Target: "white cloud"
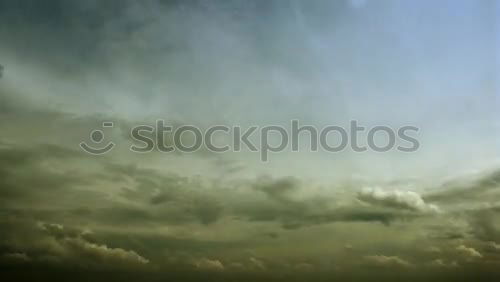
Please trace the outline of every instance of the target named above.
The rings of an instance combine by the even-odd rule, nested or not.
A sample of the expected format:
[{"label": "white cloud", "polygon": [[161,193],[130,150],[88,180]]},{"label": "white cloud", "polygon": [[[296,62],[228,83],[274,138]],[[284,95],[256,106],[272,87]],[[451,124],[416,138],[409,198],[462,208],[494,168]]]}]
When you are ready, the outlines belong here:
[{"label": "white cloud", "polygon": [[253,257],[252,256],[249,260],[252,267],[253,266],[255,268],[262,270],[266,269],[265,265],[263,261]]},{"label": "white cloud", "polygon": [[220,271],[224,270],[224,265],[218,260],[213,260],[206,258],[202,258],[198,260],[197,260],[193,263],[196,267],[197,268],[205,270]]},{"label": "white cloud", "polygon": [[126,250],[119,248],[111,248],[105,245],[100,245],[88,242],[80,238],[67,238],[63,240],[63,244],[72,250],[82,254],[94,256],[100,258],[104,260],[109,260],[143,264],[149,263],[149,260],[141,256],[134,251],[130,250]]},{"label": "white cloud", "polygon": [[435,205],[431,204],[427,204],[418,193],[412,191],[408,191],[396,190],[386,191],[378,187],[366,187],[359,193],[358,198],[363,201],[368,203],[375,204],[392,207],[407,209],[415,211],[424,212],[439,212],[439,208]]},{"label": "white cloud", "polygon": [[491,250],[496,251],[500,251],[500,244],[499,244],[495,242],[491,241],[487,243],[487,247]]},{"label": "white cloud", "polygon": [[98,263],[107,262],[122,264],[133,264],[144,265],[149,263],[149,260],[132,250],[127,250],[120,248],[113,248],[109,247],[104,244],[99,244],[87,241],[84,236],[92,233],[88,230],[81,230],[72,228],[68,228],[59,224],[38,222],[37,227],[46,232],[50,239],[44,241],[50,242],[47,246],[47,250],[50,251],[50,255],[55,255],[66,258],[73,258],[78,260],[88,258],[90,258]]},{"label": "white cloud", "polygon": [[471,247],[466,247],[465,245],[461,245],[456,248],[457,252],[458,251],[462,254],[470,258],[482,258],[482,255],[478,251]]},{"label": "white cloud", "polygon": [[448,262],[442,259],[436,259],[432,261],[431,261],[429,265],[435,267],[451,268],[459,266],[457,265],[459,264],[455,261],[452,261]]},{"label": "white cloud", "polygon": [[411,267],[412,265],[411,263],[396,256],[372,255],[374,256],[365,256],[364,259],[368,262],[374,265],[379,266],[392,266],[407,267]]}]

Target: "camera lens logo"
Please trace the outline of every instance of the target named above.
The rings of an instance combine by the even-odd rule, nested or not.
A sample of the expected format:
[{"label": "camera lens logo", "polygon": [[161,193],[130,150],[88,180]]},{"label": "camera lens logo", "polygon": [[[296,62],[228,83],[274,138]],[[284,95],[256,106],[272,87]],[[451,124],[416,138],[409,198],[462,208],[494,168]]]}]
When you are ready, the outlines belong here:
[{"label": "camera lens logo", "polygon": [[[100,146],[100,148],[96,148],[87,144],[88,143],[82,142],[81,141],[80,146],[85,152],[96,155],[101,155],[107,153],[112,150],[115,145],[113,142],[108,142],[104,147]],[[97,130],[93,130],[90,134],[90,139],[93,143],[98,144],[102,143],[104,139],[104,132],[99,129],[95,129]],[[113,128],[114,125],[113,122],[103,122],[102,127],[105,128]]]}]

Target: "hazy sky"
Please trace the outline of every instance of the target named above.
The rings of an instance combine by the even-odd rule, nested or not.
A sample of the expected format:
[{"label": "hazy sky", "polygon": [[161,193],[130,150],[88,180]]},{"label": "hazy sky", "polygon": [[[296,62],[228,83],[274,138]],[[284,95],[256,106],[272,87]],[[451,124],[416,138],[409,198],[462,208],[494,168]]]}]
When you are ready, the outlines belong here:
[{"label": "hazy sky", "polygon": [[[367,0],[301,1],[0,1],[0,64],[5,68],[0,83],[0,267],[0,274],[19,279],[62,277],[66,279],[165,281],[226,281],[309,281],[322,280],[387,281],[391,279],[451,281],[473,277],[477,280],[500,275],[500,171],[499,72],[500,4],[496,1],[381,1]],[[187,124],[206,128],[213,125],[243,126],[289,125],[292,119],[320,128],[329,125],[348,126],[352,119],[365,126],[416,126],[420,148],[415,152],[309,152],[306,137],[299,152],[286,151],[270,155],[269,162],[261,162],[259,153],[247,151],[218,154],[203,150],[190,154],[153,152],[145,154],[130,153],[130,127],[141,124],[154,125],[159,118],[175,126]],[[115,126],[105,130],[106,140],[117,144],[113,151],[100,157],[84,153],[78,145],[105,121],[113,121]]]}]

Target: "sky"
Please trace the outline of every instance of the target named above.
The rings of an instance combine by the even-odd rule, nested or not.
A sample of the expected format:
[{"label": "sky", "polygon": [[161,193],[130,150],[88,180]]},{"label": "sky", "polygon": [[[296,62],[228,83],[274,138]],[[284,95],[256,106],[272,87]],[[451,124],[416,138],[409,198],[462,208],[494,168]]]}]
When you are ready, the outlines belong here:
[{"label": "sky", "polygon": [[[500,3],[493,0],[396,1],[392,0],[245,1],[241,0],[177,1],[0,1],[0,63],[4,68],[0,83],[0,274],[12,280],[131,281],[401,281],[487,281],[500,276],[500,91],[499,65]],[[331,125],[347,127],[353,119],[363,126],[418,127],[413,136],[420,143],[417,151],[357,152],[347,149],[340,152],[312,151],[306,137],[300,139],[300,150],[272,153],[264,163],[259,152],[249,151],[217,153],[209,151],[132,153],[130,129],[138,125],[153,125],[160,119],[173,126],[192,125],[205,129],[215,125],[248,127],[278,125],[288,128],[292,120],[319,128]],[[101,128],[106,141],[117,144],[109,153],[97,156],[81,151],[80,142],[91,143],[90,132]],[[229,142],[230,137],[220,133],[218,142]],[[102,129],[102,122],[111,121],[114,127]]]}]

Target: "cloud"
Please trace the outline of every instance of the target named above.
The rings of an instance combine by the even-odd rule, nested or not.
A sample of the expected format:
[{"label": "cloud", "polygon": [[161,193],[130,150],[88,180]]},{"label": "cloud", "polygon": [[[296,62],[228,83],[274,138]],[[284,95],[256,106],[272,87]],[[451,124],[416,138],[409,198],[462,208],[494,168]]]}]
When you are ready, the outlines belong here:
[{"label": "cloud", "polygon": [[483,204],[497,197],[492,197],[493,193],[498,193],[500,190],[500,170],[494,170],[465,176],[444,184],[437,193],[435,192],[425,196],[425,199],[434,202],[440,202],[450,204],[460,204],[467,200],[467,203],[476,202]]},{"label": "cloud", "polygon": [[299,271],[302,272],[307,272],[314,271],[314,265],[309,263],[302,262],[294,265],[294,269]]},{"label": "cloud", "polygon": [[203,270],[216,271],[223,271],[225,268],[223,264],[218,260],[212,260],[207,258],[204,258],[197,260],[193,263],[195,267]]},{"label": "cloud", "polygon": [[256,191],[265,195],[265,198],[250,194],[236,205],[230,205],[229,211],[251,221],[278,222],[286,229],[295,229],[308,226],[326,224],[338,222],[368,222],[381,223],[387,225],[399,219],[407,220],[420,216],[421,212],[414,212],[418,210],[424,210],[428,213],[439,210],[433,205],[427,205],[417,201],[422,199],[418,196],[415,200],[413,193],[408,196],[404,193],[399,197],[392,197],[392,193],[387,196],[383,194],[384,198],[374,198],[372,194],[363,196],[362,198],[375,204],[371,206],[363,205],[349,194],[340,199],[332,195],[325,194],[304,196],[302,192],[306,193],[305,184],[292,177],[275,178],[269,177],[263,177],[256,180],[250,186]]},{"label": "cloud", "polygon": [[24,253],[7,253],[0,256],[0,261],[2,261],[8,263],[23,263],[30,262],[31,260],[31,258],[27,255]]},{"label": "cloud", "polygon": [[93,242],[89,242],[88,235],[92,234],[91,233],[73,228],[67,228],[60,224],[50,223],[39,223],[38,226],[50,236],[56,240],[57,247],[63,250],[63,256],[69,256],[74,259],[80,260],[81,259],[90,260],[94,263],[98,264],[103,263],[107,263],[114,264],[119,263],[142,264],[148,264],[150,261],[131,250],[127,250],[120,248],[113,248],[109,247],[104,244],[100,244]]},{"label": "cloud", "polygon": [[498,218],[500,215],[500,207],[487,207],[483,208],[473,209],[466,212],[467,217],[466,217],[471,227],[471,233],[478,239],[485,242],[498,240],[500,233],[500,228],[498,225]]},{"label": "cloud", "polygon": [[499,244],[495,242],[491,241],[492,242],[487,242],[487,246],[492,250],[496,251],[500,251],[500,244]]},{"label": "cloud", "polygon": [[433,246],[431,246],[425,249],[425,251],[429,253],[438,254],[442,252],[442,251],[439,247]]},{"label": "cloud", "polygon": [[413,265],[407,261],[402,259],[397,256],[371,255],[373,256],[365,256],[364,259],[366,261],[372,265],[376,266],[387,267],[402,267],[406,268],[414,266]]},{"label": "cloud", "polygon": [[117,268],[140,267],[149,264],[149,260],[138,254],[137,252],[118,247],[111,247],[103,243],[96,240],[93,233],[89,231],[64,226],[60,224],[39,222],[35,224],[29,221],[20,221],[9,227],[2,221],[2,227],[8,227],[7,231],[3,238],[1,247],[9,249],[20,250],[5,257],[11,260],[20,260],[38,262],[46,262],[49,260],[55,263],[63,263],[69,265],[92,267],[93,269],[104,268]]},{"label": "cloud", "polygon": [[442,259],[438,258],[439,259],[432,260],[429,264],[429,266],[435,267],[446,268],[453,268],[458,267],[458,263],[455,261],[446,261]]},{"label": "cloud", "polygon": [[279,202],[283,202],[285,203],[290,202],[294,202],[293,198],[293,194],[298,191],[300,187],[300,183],[297,179],[292,177],[274,178],[269,177],[265,177],[259,178],[253,186],[255,190],[262,192],[270,198]]},{"label": "cloud", "polygon": [[[168,118],[174,128],[187,123],[202,127],[209,124],[256,125],[277,124],[293,118],[318,127],[336,121],[340,126],[355,116],[370,123],[380,121],[399,124],[403,121],[436,120],[432,114],[445,118],[462,100],[443,108],[434,98],[412,99],[414,93],[450,92],[454,89],[490,88],[483,78],[491,65],[482,63],[492,49],[491,23],[484,11],[494,11],[487,5],[447,5],[383,4],[361,1],[248,1],[105,1],[0,1],[0,29],[2,65],[7,68],[0,82],[0,254],[4,260],[31,261],[21,272],[42,281],[31,266],[47,260],[73,277],[58,280],[201,281],[320,281],[336,276],[337,268],[384,281],[377,270],[357,269],[357,260],[365,254],[398,254],[394,256],[372,256],[366,259],[376,265],[404,265],[438,259],[434,264],[450,264],[449,251],[457,255],[456,245],[474,246],[486,259],[497,254],[483,253],[485,243],[499,238],[498,211],[433,215],[440,209],[448,211],[447,203],[470,204],[466,201],[498,202],[499,176],[492,173],[479,180],[448,187],[455,191],[428,197],[421,190],[405,191],[336,192],[361,185],[383,185],[388,175],[397,182],[411,174],[416,183],[431,183],[442,175],[432,169],[445,163],[452,172],[458,160],[467,164],[483,160],[494,148],[459,150],[452,148],[452,160],[428,147],[404,158],[391,154],[350,154],[349,150],[334,155],[323,152],[282,152],[266,165],[258,161],[258,154],[228,153],[235,162],[225,160],[226,154],[163,154],[130,154],[130,127],[138,121],[151,125],[158,118]],[[78,143],[109,117],[117,126],[104,134],[118,145],[108,156],[91,156],[78,151]],[[479,144],[436,126],[439,136],[452,136],[445,140],[437,138],[437,143]],[[475,228],[453,230],[445,219],[449,217],[467,218]],[[152,275],[128,276],[138,268],[162,272],[163,277]],[[231,276],[230,269],[241,266],[256,276]],[[432,243],[443,252],[429,254],[420,249]],[[293,269],[308,273],[306,277],[280,275]],[[433,60],[452,45],[449,60]],[[473,134],[467,129],[466,134],[495,143],[491,135]],[[100,280],[85,276],[95,269],[100,269]],[[471,70],[466,80],[453,80],[465,70]],[[454,44],[458,36],[475,45]],[[422,22],[422,15],[426,23],[438,18],[440,28]],[[369,92],[375,88],[385,99],[378,99]],[[174,135],[166,133],[165,142],[172,145]],[[465,120],[476,122],[486,120],[462,115]],[[482,98],[468,110],[480,110]],[[265,171],[273,176],[254,178]],[[352,175],[363,175],[363,180],[352,180]],[[190,145],[190,133],[181,137]],[[187,279],[178,279],[179,272],[186,273]],[[395,36],[402,44],[393,45]],[[419,244],[422,237],[431,241]]]},{"label": "cloud", "polygon": [[386,191],[380,188],[376,187],[373,188],[369,187],[362,190],[358,195],[358,199],[371,204],[400,209],[402,209],[419,212],[430,212],[432,213],[439,212],[439,208],[435,205],[431,204],[427,204],[418,193],[411,191],[404,191],[398,190]]},{"label": "cloud", "polygon": [[233,212],[251,221],[276,222],[281,224],[284,229],[295,229],[303,227],[333,223],[338,222],[368,222],[381,223],[387,225],[398,219],[409,219],[414,216],[407,214],[402,214],[387,210],[368,208],[355,204],[336,207],[335,205],[329,206],[323,204],[329,200],[326,196],[318,201],[311,199],[270,203],[262,200],[247,200],[245,204],[235,207]]},{"label": "cloud", "polygon": [[265,262],[260,259],[254,257],[250,257],[249,260],[249,264],[251,269],[252,268],[259,270],[265,270],[266,268]]},{"label": "cloud", "polygon": [[481,258],[483,257],[481,253],[478,252],[478,251],[471,247],[467,247],[464,245],[459,245],[456,249],[458,252],[465,256],[469,258]]},{"label": "cloud", "polygon": [[139,264],[148,264],[150,261],[139,255],[134,251],[130,250],[126,250],[119,248],[111,248],[105,245],[100,245],[88,242],[81,238],[66,238],[61,241],[61,243],[63,246],[69,249],[73,252],[75,252],[77,257],[88,257],[92,259],[97,263],[102,262],[120,263],[122,262],[126,263]]},{"label": "cloud", "polygon": [[2,188],[0,192],[3,201],[21,200],[25,198],[32,198],[43,197],[43,193],[52,193],[56,191],[78,185],[88,184],[92,182],[84,177],[81,177],[81,173],[64,173],[55,167],[67,165],[67,168],[75,167],[76,163],[70,163],[81,157],[80,152],[54,145],[42,144],[43,145],[19,146],[7,145],[0,147],[0,185]]},{"label": "cloud", "polygon": [[[71,215],[73,219],[88,220],[115,225],[132,224],[158,224],[162,223],[183,224],[195,222],[207,225],[217,222],[223,215],[223,206],[212,189],[202,191],[197,189],[204,186],[194,178],[184,177],[174,173],[164,174],[152,169],[143,169],[134,165],[116,164],[111,159],[93,159],[80,152],[57,145],[35,145],[27,146],[7,144],[0,147],[0,196],[0,202],[4,202],[3,208],[15,208],[29,204],[35,209],[47,206],[52,197],[61,200],[49,205],[52,210],[59,208],[66,209],[85,210],[85,214],[75,213]],[[66,214],[53,213],[54,217],[62,217]],[[171,203],[167,203],[169,199],[176,199]],[[95,188],[104,186],[108,189]]]}]

